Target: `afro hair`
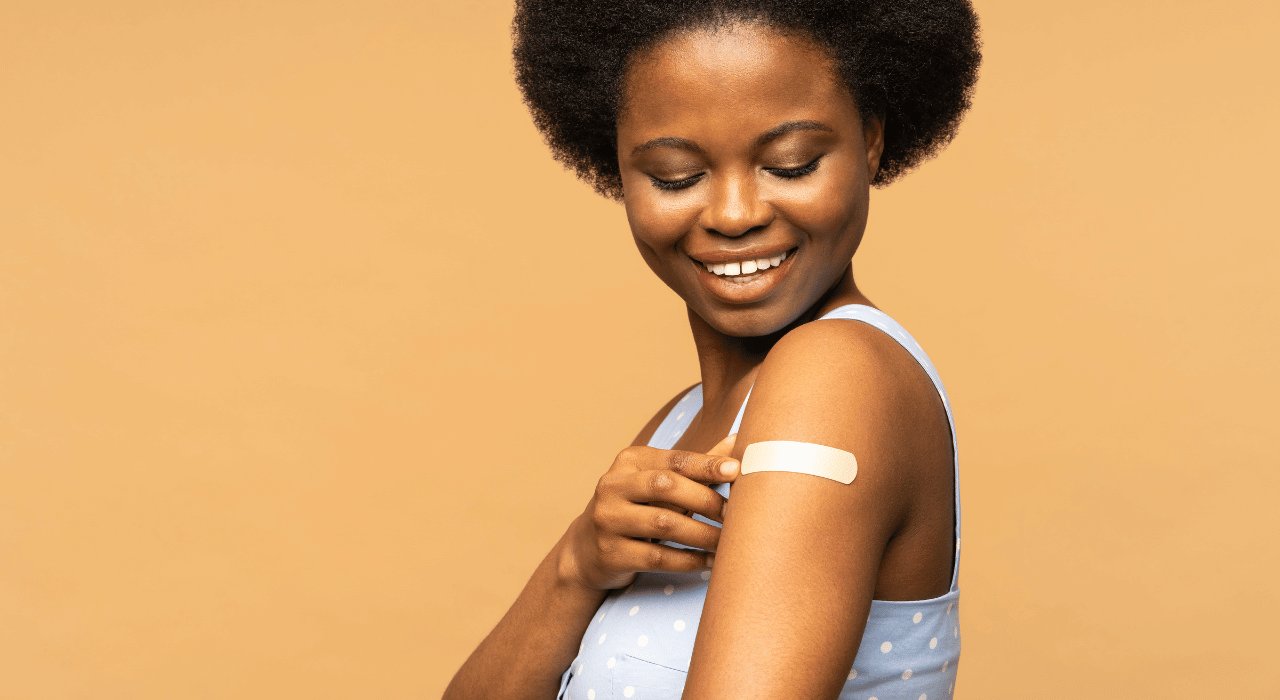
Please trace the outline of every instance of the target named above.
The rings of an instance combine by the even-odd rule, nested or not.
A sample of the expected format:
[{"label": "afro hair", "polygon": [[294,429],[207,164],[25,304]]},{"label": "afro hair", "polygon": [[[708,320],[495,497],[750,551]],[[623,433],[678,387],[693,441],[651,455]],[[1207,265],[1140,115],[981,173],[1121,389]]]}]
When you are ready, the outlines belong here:
[{"label": "afro hair", "polygon": [[625,74],[634,55],[683,30],[724,25],[733,21],[752,21],[808,36],[829,52],[864,118],[879,117],[885,120],[884,150],[872,185],[884,186],[942,149],[954,136],[971,99],[981,58],[977,16],[966,0],[560,0],[517,0],[513,24],[515,73],[525,101],[556,158],[605,196],[620,200],[622,188],[616,150],[616,122]]}]

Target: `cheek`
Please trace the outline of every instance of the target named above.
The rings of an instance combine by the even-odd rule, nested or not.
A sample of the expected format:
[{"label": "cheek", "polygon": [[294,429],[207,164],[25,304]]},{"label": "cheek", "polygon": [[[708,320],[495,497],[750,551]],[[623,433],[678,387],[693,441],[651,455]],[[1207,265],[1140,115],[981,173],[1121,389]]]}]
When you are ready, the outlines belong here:
[{"label": "cheek", "polygon": [[652,252],[660,256],[671,252],[675,245],[688,231],[691,224],[696,221],[697,207],[689,197],[671,196],[642,184],[624,189],[624,204],[629,225],[647,260]]},{"label": "cheek", "polygon": [[868,201],[868,191],[866,185],[860,185],[856,172],[846,169],[841,169],[822,179],[815,179],[810,187],[792,192],[785,203],[779,202],[780,208],[785,208],[787,217],[796,225],[818,239],[819,243],[839,247],[839,243],[846,240],[846,236],[857,238],[865,225]]}]

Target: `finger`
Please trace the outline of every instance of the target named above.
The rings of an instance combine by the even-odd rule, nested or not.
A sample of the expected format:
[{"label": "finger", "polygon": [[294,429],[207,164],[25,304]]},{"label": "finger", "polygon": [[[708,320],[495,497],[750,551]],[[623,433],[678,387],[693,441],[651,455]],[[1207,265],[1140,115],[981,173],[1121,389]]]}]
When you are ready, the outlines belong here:
[{"label": "finger", "polygon": [[703,551],[688,550],[636,540],[624,540],[619,543],[614,555],[615,561],[609,562],[611,566],[623,570],[665,572],[681,572],[698,571],[710,568],[715,554]]},{"label": "finger", "polygon": [[694,481],[706,484],[732,482],[740,472],[740,465],[738,461],[726,455],[714,455],[678,450],[658,450],[647,459],[639,460],[635,465],[639,471],[664,470],[674,472]]},{"label": "finger", "polygon": [[647,504],[656,507],[668,509],[683,515],[687,515],[691,512],[674,504],[662,502],[651,502]]},{"label": "finger", "polygon": [[723,439],[707,453],[708,455],[723,456],[730,456],[736,443],[737,433],[731,433]]},{"label": "finger", "polygon": [[671,471],[649,470],[635,473],[617,481],[615,496],[633,504],[650,503],[665,503],[687,512],[697,513],[715,521],[723,522],[723,511],[726,499],[711,488]]},{"label": "finger", "polygon": [[721,529],[715,526],[667,509],[638,504],[627,504],[612,513],[614,520],[610,531],[621,536],[644,539],[664,540],[708,551],[717,549]]}]

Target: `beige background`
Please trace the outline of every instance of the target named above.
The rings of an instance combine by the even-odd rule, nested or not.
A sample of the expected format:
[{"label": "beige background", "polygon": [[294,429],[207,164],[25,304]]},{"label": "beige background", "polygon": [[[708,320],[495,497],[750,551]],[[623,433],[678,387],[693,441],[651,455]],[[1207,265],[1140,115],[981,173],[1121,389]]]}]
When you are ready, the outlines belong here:
[{"label": "beige background", "polygon": [[[509,0],[466,2],[69,3],[10,0],[0,4],[0,698],[435,698],[586,499],[597,476],[666,398],[698,378],[681,307],[634,253],[621,208],[596,197],[548,158],[509,77]],[[987,55],[973,112],[949,151],[874,198],[869,233],[856,265],[864,290],[922,339],[948,383],[959,422],[965,515],[965,651],[957,698],[1271,697],[1276,691],[1280,509],[1277,293],[1277,4],[1260,0],[1159,2],[979,0]]]}]

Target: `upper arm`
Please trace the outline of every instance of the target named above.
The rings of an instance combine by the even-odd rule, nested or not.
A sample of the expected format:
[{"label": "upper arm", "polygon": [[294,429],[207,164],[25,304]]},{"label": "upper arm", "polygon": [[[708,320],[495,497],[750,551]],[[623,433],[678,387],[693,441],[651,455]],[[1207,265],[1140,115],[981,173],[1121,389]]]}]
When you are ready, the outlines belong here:
[{"label": "upper arm", "polygon": [[756,380],[735,448],[737,459],[751,443],[769,440],[811,442],[852,452],[859,466],[856,478],[848,485],[829,479],[790,472],[754,472],[735,481],[690,668],[685,698],[835,698],[856,655],[875,589],[880,562],[887,544],[907,519],[915,474],[913,457],[920,416],[937,407],[921,387],[922,369],[895,341],[863,323],[832,320],[809,323],[791,332],[770,352]]}]

